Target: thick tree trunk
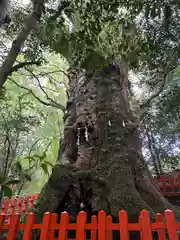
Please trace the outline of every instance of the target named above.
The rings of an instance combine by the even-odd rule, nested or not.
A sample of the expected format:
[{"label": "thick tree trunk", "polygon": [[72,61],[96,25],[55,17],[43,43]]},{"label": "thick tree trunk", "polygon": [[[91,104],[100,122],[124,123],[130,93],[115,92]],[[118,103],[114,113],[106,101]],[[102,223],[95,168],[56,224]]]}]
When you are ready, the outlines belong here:
[{"label": "thick tree trunk", "polygon": [[174,207],[162,196],[153,180],[146,164],[142,156],[140,140],[138,130],[138,121],[133,117],[128,100],[128,89],[127,76],[124,72],[121,66],[113,64],[97,70],[90,74],[71,72],[69,75],[70,83],[70,97],[67,104],[67,110],[65,120],[64,140],[61,149],[61,164],[55,166],[51,176],[42,191],[35,210],[37,214],[37,221],[41,221],[43,212],[61,212],[67,209],[67,204],[72,205],[72,199],[76,200],[76,209],[80,210],[82,201],[85,206],[87,211],[91,214],[103,209],[114,216],[116,219],[119,209],[124,209],[128,212],[130,221],[137,221],[139,214],[142,209],[148,209],[152,214],[157,211],[161,212],[168,208]]}]

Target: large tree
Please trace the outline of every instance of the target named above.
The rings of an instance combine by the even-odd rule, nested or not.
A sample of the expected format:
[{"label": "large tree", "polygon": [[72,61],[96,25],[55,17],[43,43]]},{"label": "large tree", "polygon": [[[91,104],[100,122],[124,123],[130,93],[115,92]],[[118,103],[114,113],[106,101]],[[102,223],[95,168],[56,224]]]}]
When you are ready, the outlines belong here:
[{"label": "large tree", "polygon": [[[59,159],[41,193],[35,209],[37,221],[41,221],[44,211],[60,213],[65,210],[69,211],[72,219],[76,216],[78,211],[83,208],[91,215],[102,209],[117,218],[119,208],[128,211],[130,221],[137,221],[139,213],[142,209],[148,209],[153,216],[153,212],[162,212],[167,208],[174,208],[160,193],[143,158],[138,128],[144,115],[142,113],[161,92],[166,84],[165,80],[168,73],[174,69],[178,64],[177,60],[179,56],[177,41],[177,24],[179,17],[179,5],[173,2],[162,1],[164,5],[160,5],[155,1],[150,2],[142,1],[113,1],[109,3],[105,1],[87,1],[81,2],[77,1],[65,2],[60,3],[57,11],[48,9],[48,13],[43,19],[42,24],[36,27],[36,32],[32,32],[31,39],[35,38],[41,47],[49,47],[66,58],[70,66],[68,74],[69,82],[69,96],[64,118],[65,122],[64,135],[60,150]],[[140,115],[135,117],[130,106],[131,89],[128,77],[128,69],[142,70],[143,74],[147,74],[150,87],[159,88],[147,100],[140,105]],[[173,48],[166,48],[170,43]]]},{"label": "large tree", "polygon": [[[147,209],[151,212],[162,212],[167,208],[174,208],[160,193],[143,158],[138,128],[143,114],[135,118],[130,106],[130,86],[127,67],[136,69],[139,61],[139,69],[146,71],[151,77],[153,72],[156,72],[155,80],[150,83],[159,89],[148,99],[140,105],[141,109],[146,109],[157,96],[162,92],[167,74],[177,66],[178,51],[175,44],[173,50],[175,52],[173,58],[169,59],[172,49],[167,49],[166,53],[163,53],[162,42],[172,40],[170,30],[174,27],[169,24],[169,19],[174,17],[173,26],[179,17],[176,13],[174,5],[162,7],[151,4],[152,11],[148,10],[150,6],[142,2],[135,5],[131,2],[98,3],[93,1],[92,3],[81,3],[76,7],[77,2],[71,3],[65,11],[70,22],[70,31],[62,15],[60,20],[54,22],[52,18],[48,18],[43,29],[45,36],[41,41],[48,46],[65,56],[72,67],[69,72],[69,90],[70,94],[65,115],[65,121],[64,138],[61,147],[61,155],[59,160],[62,164],[56,164],[49,180],[42,190],[36,209],[38,222],[45,211],[60,212],[74,206],[72,202],[76,201],[76,209],[80,210],[80,205],[82,201],[91,214],[103,209],[117,218],[119,208],[127,210],[131,221],[137,221],[140,210]],[[166,11],[169,6],[171,13],[167,16]],[[137,16],[139,16],[141,24],[137,25]],[[163,54],[163,60],[159,61],[159,54]],[[154,31],[159,27],[159,33]],[[127,7],[131,9],[126,12]]]}]

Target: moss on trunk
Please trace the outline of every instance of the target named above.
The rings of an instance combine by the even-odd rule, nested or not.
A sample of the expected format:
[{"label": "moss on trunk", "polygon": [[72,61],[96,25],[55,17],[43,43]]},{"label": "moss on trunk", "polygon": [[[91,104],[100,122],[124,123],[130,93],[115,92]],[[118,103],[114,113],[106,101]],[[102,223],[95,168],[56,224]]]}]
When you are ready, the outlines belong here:
[{"label": "moss on trunk", "polygon": [[66,119],[65,124],[65,131],[61,159],[65,163],[69,160],[69,165],[58,165],[54,167],[52,174],[42,191],[38,200],[35,210],[37,214],[37,222],[41,221],[44,212],[60,212],[66,210],[65,203],[70,198],[83,203],[89,207],[91,214],[103,209],[114,216],[116,219],[119,209],[125,209],[128,213],[130,221],[137,221],[139,214],[142,209],[147,209],[153,214],[154,211],[162,212],[167,208],[174,208],[161,194],[153,182],[152,177],[142,156],[140,139],[138,132],[138,121],[132,114],[129,104],[127,84],[127,77],[122,70],[123,67],[113,64],[90,73],[78,72],[74,72],[69,75],[70,79],[70,99],[68,102]]}]

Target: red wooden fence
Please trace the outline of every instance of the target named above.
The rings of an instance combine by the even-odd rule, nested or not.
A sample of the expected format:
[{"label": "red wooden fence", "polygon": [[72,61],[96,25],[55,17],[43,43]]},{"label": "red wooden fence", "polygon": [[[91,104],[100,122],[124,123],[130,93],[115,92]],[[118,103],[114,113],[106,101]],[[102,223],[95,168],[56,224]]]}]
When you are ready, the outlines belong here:
[{"label": "red wooden fence", "polygon": [[180,175],[175,176],[177,177],[165,176],[161,176],[160,179],[160,185],[163,195],[168,197],[169,196],[180,196]]},{"label": "red wooden fence", "polygon": [[10,199],[5,199],[4,202],[4,207],[0,209],[0,212],[5,214],[8,215],[12,213],[21,213],[21,215],[24,215],[24,213],[33,208],[39,196],[39,194],[34,194],[30,196],[28,195],[24,196],[20,196],[14,197]]},{"label": "red wooden fence", "polygon": [[[97,217],[92,215],[91,223],[87,223],[87,217],[85,212],[79,212],[76,223],[69,223],[69,217],[68,213],[64,212],[61,215],[60,224],[57,220],[58,216],[56,213],[45,213],[41,224],[36,224],[34,220],[35,220],[35,213],[29,213],[27,217],[26,224],[20,224],[20,214],[11,214],[10,223],[4,224],[5,214],[1,213],[0,216],[0,230],[1,234],[5,229],[8,233],[7,240],[14,240],[19,230],[24,230],[23,240],[31,240],[31,234],[33,229],[40,229],[40,240],[68,240],[67,233],[70,230],[76,230],[76,240],[86,240],[86,231],[89,230],[91,234],[90,240],[113,240],[112,232],[113,230],[120,231],[121,240],[129,240],[129,232],[134,231],[140,231],[141,240],[153,240],[152,233],[157,231],[158,239],[161,240],[166,240],[166,236],[168,235],[170,240],[179,240],[178,232],[180,229],[180,223],[176,222],[174,214],[171,210],[166,210],[164,216],[160,214],[156,214],[156,221],[152,223],[149,216],[149,212],[145,210],[142,211],[138,223],[128,223],[128,214],[123,210],[119,212],[119,223],[112,223],[112,216],[107,216],[104,211],[100,211]],[[59,231],[58,237],[55,237],[55,231]]]},{"label": "red wooden fence", "polygon": [[[159,180],[158,181],[156,177],[156,179],[159,183],[161,189],[164,196],[180,196],[180,174],[175,177],[167,176],[161,176]],[[6,199],[4,202],[5,208],[9,205],[19,204],[23,205],[22,203],[30,204],[36,202],[36,201],[39,196],[39,194],[33,194],[32,196],[26,195],[28,196],[20,196],[14,197],[10,199]]]},{"label": "red wooden fence", "polygon": [[[6,219],[10,218],[8,216],[12,213],[19,213],[22,215],[23,215],[29,210],[33,208],[39,196],[39,194],[34,194],[30,196],[29,195],[25,196],[20,196],[14,197],[10,199],[5,199],[4,202],[4,207],[0,209],[0,212],[6,214]],[[174,196],[180,196],[180,175],[175,176],[177,177],[162,176],[160,177],[159,182],[162,192],[165,197]]]}]

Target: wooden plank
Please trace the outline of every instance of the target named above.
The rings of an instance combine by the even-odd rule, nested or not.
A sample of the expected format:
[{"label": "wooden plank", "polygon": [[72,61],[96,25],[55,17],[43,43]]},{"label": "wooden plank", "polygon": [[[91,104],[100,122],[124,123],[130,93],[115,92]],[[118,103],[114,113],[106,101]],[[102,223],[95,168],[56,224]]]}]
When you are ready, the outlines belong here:
[{"label": "wooden plank", "polygon": [[0,228],[3,224],[6,216],[5,213],[0,213]]},{"label": "wooden plank", "polygon": [[119,212],[119,220],[120,236],[121,240],[129,240],[129,236],[128,225],[128,216],[126,211],[122,210],[120,211]]},{"label": "wooden plank", "polygon": [[16,214],[11,214],[10,219],[10,221],[8,233],[7,240],[15,240],[17,235],[18,225],[20,222],[20,214],[18,213]]},{"label": "wooden plank", "polygon": [[[166,236],[165,229],[157,229],[158,239],[159,240],[166,240]],[[156,222],[159,223],[163,223],[163,215],[158,213],[157,215],[156,213]]]},{"label": "wooden plank", "polygon": [[[143,236],[143,232],[141,231],[141,227],[142,223],[141,225],[142,218],[143,217],[139,216],[139,220],[140,230],[140,238],[141,240],[145,240]],[[131,224],[128,225],[131,226]]]},{"label": "wooden plank", "polygon": [[153,240],[152,236],[152,232],[150,219],[149,212],[146,210],[142,210],[141,213],[141,227],[142,235],[144,240]]},{"label": "wooden plank", "polygon": [[163,193],[164,192],[166,192],[166,189],[165,180],[164,176],[160,176],[160,181]]},{"label": "wooden plank", "polygon": [[103,211],[99,211],[98,214],[98,240],[106,240],[106,213]]},{"label": "wooden plank", "polygon": [[85,226],[87,218],[86,212],[81,211],[81,213],[80,211],[77,217],[77,221],[76,236],[76,240],[84,240],[86,239],[86,235]]},{"label": "wooden plank", "polygon": [[0,237],[1,235],[1,228],[4,223],[6,215],[4,214],[6,213],[0,213]]},{"label": "wooden plank", "polygon": [[34,205],[34,203],[32,199],[30,199],[29,202],[29,209],[32,209]]},{"label": "wooden plank", "polygon": [[180,187],[180,174],[178,174],[177,178],[178,176],[178,182],[177,186]]},{"label": "wooden plank", "polygon": [[43,220],[41,227],[41,229],[40,240],[46,240],[48,236],[49,226],[51,217],[51,213],[47,212],[48,213],[44,213]]},{"label": "wooden plank", "polygon": [[91,220],[92,224],[92,225],[94,229],[91,230],[91,240],[97,240],[97,216],[92,216]]},{"label": "wooden plank", "polygon": [[108,215],[110,216],[107,216],[107,233],[106,234],[107,240],[112,240],[113,239],[112,228],[112,216]]},{"label": "wooden plank", "polygon": [[35,214],[33,213],[29,213],[27,216],[25,227],[24,231],[23,240],[31,240],[32,236],[32,227],[35,221]]},{"label": "wooden plank", "polygon": [[178,234],[176,227],[176,223],[174,213],[170,210],[166,210],[165,212],[165,216],[167,227],[168,233],[170,240],[177,240],[179,239]]},{"label": "wooden plank", "polygon": [[69,222],[69,216],[67,212],[62,212],[61,214],[61,218],[59,226],[59,231],[58,240],[66,240],[67,236],[67,226]]},{"label": "wooden plank", "polygon": [[174,177],[170,177],[171,191],[171,192],[175,192],[175,182],[174,184],[175,180]]},{"label": "wooden plank", "polygon": [[58,215],[56,213],[52,213],[51,216],[50,223],[49,227],[50,229],[48,233],[48,240],[53,240],[55,236],[55,231],[56,233],[55,227],[57,224],[58,219]]}]

